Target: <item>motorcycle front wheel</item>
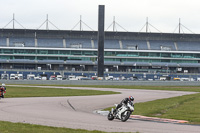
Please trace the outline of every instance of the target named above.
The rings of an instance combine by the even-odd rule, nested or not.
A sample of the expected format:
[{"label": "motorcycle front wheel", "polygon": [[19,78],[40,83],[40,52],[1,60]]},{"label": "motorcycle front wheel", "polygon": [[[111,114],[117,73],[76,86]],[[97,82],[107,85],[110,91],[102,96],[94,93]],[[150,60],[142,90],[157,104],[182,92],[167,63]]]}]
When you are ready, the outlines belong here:
[{"label": "motorcycle front wheel", "polygon": [[128,111],[121,114],[121,121],[124,122],[128,120],[131,114],[131,113],[132,112]]},{"label": "motorcycle front wheel", "polygon": [[108,120],[113,120],[114,118],[113,114],[110,112],[109,111],[108,117],[107,115]]}]

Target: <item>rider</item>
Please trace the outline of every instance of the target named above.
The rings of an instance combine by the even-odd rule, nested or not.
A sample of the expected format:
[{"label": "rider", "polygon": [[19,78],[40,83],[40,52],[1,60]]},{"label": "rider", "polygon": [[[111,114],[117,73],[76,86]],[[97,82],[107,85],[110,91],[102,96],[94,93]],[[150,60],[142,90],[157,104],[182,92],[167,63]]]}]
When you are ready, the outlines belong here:
[{"label": "rider", "polygon": [[[124,99],[120,102],[121,103],[117,105],[116,110],[115,108],[113,112],[116,113],[116,112],[123,104],[127,105],[128,102],[133,102],[134,101],[134,97],[132,96],[128,96],[130,97]],[[122,112],[119,112],[120,115]],[[121,117],[121,115],[118,116]],[[121,119],[121,118],[120,117],[120,119]]]},{"label": "rider", "polygon": [[1,87],[3,87],[6,92],[6,88],[4,83],[3,82]]},{"label": "rider", "polygon": [[3,93],[1,92],[6,92],[6,88],[4,83],[3,82],[1,87],[0,85],[0,96],[4,97],[3,96]]}]

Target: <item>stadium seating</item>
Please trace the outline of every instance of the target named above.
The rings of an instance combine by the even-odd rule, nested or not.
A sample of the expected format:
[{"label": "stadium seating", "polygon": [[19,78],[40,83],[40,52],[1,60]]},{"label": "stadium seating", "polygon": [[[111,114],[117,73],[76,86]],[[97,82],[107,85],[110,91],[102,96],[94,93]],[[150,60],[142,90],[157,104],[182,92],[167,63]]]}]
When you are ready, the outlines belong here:
[{"label": "stadium seating", "polygon": [[48,38],[39,38],[37,39],[38,47],[50,47],[54,48],[52,47],[62,48],[63,46],[63,39],[51,38],[46,39]]},{"label": "stadium seating", "polygon": [[134,49],[141,50],[148,50],[147,46],[147,42],[142,40],[122,40],[123,49],[133,49],[134,50],[133,46],[134,47],[138,47]]},{"label": "stadium seating", "polygon": [[118,40],[110,39],[106,39],[104,42],[104,48],[107,49],[120,49],[119,41]]},{"label": "stadium seating", "polygon": [[169,49],[166,49],[166,51],[170,50],[171,48],[172,51],[176,51],[175,50],[174,42],[172,41],[158,41],[152,40],[154,41],[149,41],[150,45],[150,49],[153,50],[164,50],[165,52],[165,49],[163,48],[164,49],[160,48],[163,46],[163,47],[167,47]]},{"label": "stadium seating", "polygon": [[[107,49],[120,49],[120,45],[118,40],[110,39],[105,39],[104,42],[104,48]],[[94,41],[94,45],[95,47],[93,48],[97,49],[98,47],[98,40],[95,39]]]},{"label": "stadium seating", "polygon": [[6,38],[4,37],[0,37],[0,46],[6,46]]},{"label": "stadium seating", "polygon": [[24,43],[25,47],[34,47],[35,46],[35,42],[34,38],[27,37],[29,38],[21,37],[10,37],[9,40],[9,46],[11,47],[15,47],[15,44],[20,43]]},{"label": "stadium seating", "polygon": [[[142,50],[150,50],[177,51],[175,50],[182,51],[200,51],[200,42],[187,41],[177,42],[176,41],[177,49],[175,47],[175,42],[171,41],[166,41],[152,40],[148,41],[149,43],[150,48],[148,48],[147,43],[147,41],[143,40],[121,40],[121,42],[122,46],[120,48],[120,45],[119,40],[109,39],[105,39],[104,44],[104,48],[107,49],[123,49]],[[92,42],[91,39],[75,38],[71,38],[69,39],[65,39],[66,44],[66,48],[89,48],[89,49],[93,48],[97,49],[98,47],[98,40],[96,39],[95,38]],[[63,39],[61,38],[37,38],[37,43],[38,47],[49,47],[53,48],[54,47],[59,48],[63,48]],[[24,44],[24,47],[35,47],[35,38],[33,37],[9,37],[9,46],[14,48],[15,44],[20,43]],[[0,37],[0,46],[7,46],[7,44],[6,37]]]},{"label": "stadium seating", "polygon": [[69,48],[92,48],[91,41],[90,39],[86,39],[78,38],[74,39],[70,38],[72,39],[66,39],[66,47]]},{"label": "stadium seating", "polygon": [[179,52],[180,51],[200,51],[200,42],[177,42]]}]

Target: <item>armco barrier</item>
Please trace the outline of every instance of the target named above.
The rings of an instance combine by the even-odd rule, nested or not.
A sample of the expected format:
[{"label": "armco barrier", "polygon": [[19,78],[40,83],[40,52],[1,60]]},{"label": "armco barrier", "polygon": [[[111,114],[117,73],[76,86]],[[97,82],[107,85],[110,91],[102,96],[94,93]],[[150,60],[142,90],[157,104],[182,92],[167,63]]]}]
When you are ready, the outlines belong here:
[{"label": "armco barrier", "polygon": [[97,80],[45,80],[47,81],[39,80],[0,80],[0,83],[11,84],[38,84],[59,85],[128,85],[145,86],[199,86],[200,84],[200,82],[198,81],[125,81],[115,81]]}]

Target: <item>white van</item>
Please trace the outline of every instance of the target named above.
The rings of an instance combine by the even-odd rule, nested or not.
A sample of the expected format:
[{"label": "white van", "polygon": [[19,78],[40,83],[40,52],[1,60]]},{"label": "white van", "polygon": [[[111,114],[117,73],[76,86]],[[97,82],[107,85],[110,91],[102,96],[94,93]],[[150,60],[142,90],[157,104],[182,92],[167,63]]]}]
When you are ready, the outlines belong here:
[{"label": "white van", "polygon": [[10,80],[14,80],[18,79],[17,74],[10,74]]},{"label": "white van", "polygon": [[[105,80],[114,80],[114,77],[112,76],[109,76],[105,77]],[[117,79],[116,78],[116,80],[117,80]]]},{"label": "white van", "polygon": [[62,75],[57,75],[56,78],[56,80],[62,80]]},{"label": "white van", "polygon": [[75,75],[69,75],[68,78],[70,80],[78,80]]}]

